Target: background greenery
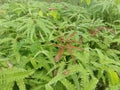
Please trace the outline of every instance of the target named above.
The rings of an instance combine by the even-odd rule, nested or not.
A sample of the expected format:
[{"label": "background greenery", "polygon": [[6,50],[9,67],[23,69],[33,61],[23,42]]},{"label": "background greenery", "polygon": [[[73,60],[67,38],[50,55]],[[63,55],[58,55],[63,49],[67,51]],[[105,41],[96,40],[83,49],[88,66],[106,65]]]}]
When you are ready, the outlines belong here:
[{"label": "background greenery", "polygon": [[1,0],[0,3],[0,90],[119,90],[120,88],[120,0],[67,0],[61,0],[55,1],[49,0],[45,1],[39,0]]}]

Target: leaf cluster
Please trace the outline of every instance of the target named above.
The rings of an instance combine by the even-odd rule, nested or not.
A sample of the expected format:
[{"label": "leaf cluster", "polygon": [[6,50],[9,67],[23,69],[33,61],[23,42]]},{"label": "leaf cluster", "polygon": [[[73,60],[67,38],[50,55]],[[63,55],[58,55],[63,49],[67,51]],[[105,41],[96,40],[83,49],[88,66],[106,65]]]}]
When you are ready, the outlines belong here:
[{"label": "leaf cluster", "polygon": [[89,0],[81,1],[79,5],[74,5],[69,3],[63,2],[45,2],[37,0],[4,0],[0,2],[0,90],[119,90],[120,88],[120,5],[119,1],[115,0]]}]

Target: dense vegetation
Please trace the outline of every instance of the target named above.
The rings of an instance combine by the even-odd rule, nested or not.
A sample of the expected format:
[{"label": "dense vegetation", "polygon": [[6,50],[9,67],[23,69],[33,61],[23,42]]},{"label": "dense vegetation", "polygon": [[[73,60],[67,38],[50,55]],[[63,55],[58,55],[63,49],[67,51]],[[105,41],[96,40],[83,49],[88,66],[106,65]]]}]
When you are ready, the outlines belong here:
[{"label": "dense vegetation", "polygon": [[0,90],[120,90],[120,4],[119,0],[75,0],[76,2],[73,3],[74,0],[68,0],[70,2],[64,2],[60,1],[54,2],[42,2],[39,0],[1,0],[0,5]]}]

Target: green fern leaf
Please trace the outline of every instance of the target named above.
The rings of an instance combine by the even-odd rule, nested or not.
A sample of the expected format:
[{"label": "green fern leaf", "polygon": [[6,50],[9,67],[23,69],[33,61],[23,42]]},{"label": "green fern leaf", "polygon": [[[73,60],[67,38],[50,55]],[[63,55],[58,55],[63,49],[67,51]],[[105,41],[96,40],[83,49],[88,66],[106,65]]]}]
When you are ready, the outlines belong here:
[{"label": "green fern leaf", "polygon": [[80,84],[78,80],[79,79],[77,75],[75,73],[74,75],[73,73],[72,78],[77,89],[77,90],[81,90]]},{"label": "green fern leaf", "polygon": [[56,76],[52,79],[51,80],[49,83],[50,85],[57,82],[62,79],[69,76],[74,74],[78,72],[82,72],[81,73],[86,69],[82,69],[84,68],[80,65],[69,65],[67,69],[57,74],[57,76]]},{"label": "green fern leaf", "polygon": [[68,80],[64,78],[64,80],[63,78],[60,82],[65,86],[67,90],[76,90],[76,87]]},{"label": "green fern leaf", "polygon": [[6,83],[11,82],[23,79],[26,77],[27,77],[35,72],[32,70],[28,70],[17,68],[10,68],[12,69],[7,69],[3,71],[5,72],[1,71],[0,72],[0,81],[3,82],[8,82]]},{"label": "green fern leaf", "polygon": [[120,83],[119,82],[120,80],[118,75],[114,70],[110,69],[108,72],[109,78],[110,78],[110,82],[112,85],[116,85]]},{"label": "green fern leaf", "polygon": [[87,5],[90,5],[91,1],[92,0],[86,0]]},{"label": "green fern leaf", "polygon": [[53,90],[53,89],[50,85],[46,84],[48,85],[45,85],[46,90]]},{"label": "green fern leaf", "polygon": [[19,87],[19,90],[26,90],[25,84],[23,80],[22,79],[20,80],[15,81],[17,82],[17,86]]},{"label": "green fern leaf", "polygon": [[98,79],[94,78],[91,80],[90,81],[84,89],[85,90],[95,90],[96,86],[97,88]]}]

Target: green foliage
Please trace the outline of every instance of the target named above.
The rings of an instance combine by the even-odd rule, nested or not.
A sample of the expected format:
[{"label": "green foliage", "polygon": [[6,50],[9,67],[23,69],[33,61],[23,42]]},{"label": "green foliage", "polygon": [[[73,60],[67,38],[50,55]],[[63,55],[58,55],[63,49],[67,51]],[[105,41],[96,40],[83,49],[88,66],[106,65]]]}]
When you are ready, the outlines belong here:
[{"label": "green foliage", "polygon": [[119,90],[120,88],[120,4],[119,0],[76,0],[73,4],[73,0],[63,1],[51,1],[45,2],[37,0],[1,0],[0,3],[0,90]]}]

